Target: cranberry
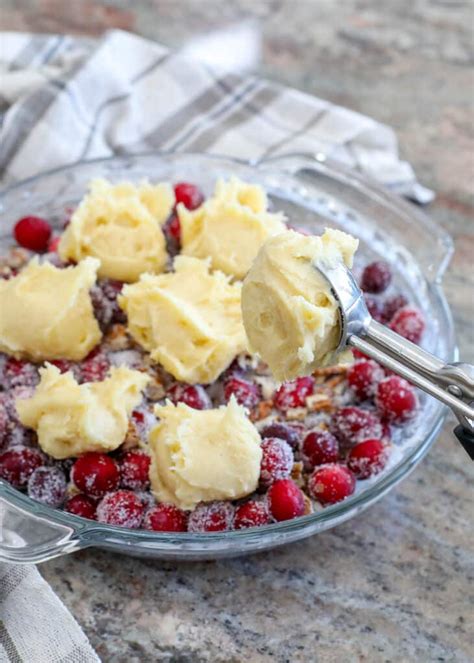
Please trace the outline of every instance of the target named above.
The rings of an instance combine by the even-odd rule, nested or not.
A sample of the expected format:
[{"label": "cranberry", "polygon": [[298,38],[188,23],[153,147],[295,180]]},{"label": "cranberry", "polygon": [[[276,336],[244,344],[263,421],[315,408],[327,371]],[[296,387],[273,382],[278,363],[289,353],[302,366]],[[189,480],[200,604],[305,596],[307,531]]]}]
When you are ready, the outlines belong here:
[{"label": "cranberry", "polygon": [[186,512],[171,504],[158,504],[148,510],[144,518],[143,527],[148,530],[167,532],[183,532],[187,531],[187,516]]},{"label": "cranberry", "polygon": [[262,454],[260,474],[260,485],[263,487],[268,487],[276,480],[286,478],[290,476],[294,461],[293,453],[291,448],[286,441],[278,438],[265,438],[261,443]]},{"label": "cranberry", "polygon": [[378,417],[373,413],[355,406],[349,406],[338,409],[331,418],[330,427],[330,432],[335,435],[343,447],[349,447],[367,438],[380,438],[382,435],[382,425]]},{"label": "cranberry", "polygon": [[271,517],[267,501],[265,500],[251,500],[237,507],[235,512],[234,527],[236,530],[245,528],[261,526],[270,523]]},{"label": "cranberry", "polygon": [[389,327],[394,331],[410,341],[414,343],[419,343],[425,329],[425,320],[420,310],[414,307],[404,306],[397,311],[390,322]]},{"label": "cranberry", "polygon": [[119,461],[122,487],[134,490],[144,490],[149,487],[149,468],[151,460],[149,455],[143,451],[131,450],[124,453]]},{"label": "cranberry", "polygon": [[355,477],[351,470],[343,465],[331,463],[315,470],[308,480],[308,490],[311,496],[323,505],[336,503],[342,501],[354,492],[356,483]]},{"label": "cranberry", "polygon": [[181,239],[181,228],[179,218],[177,214],[173,214],[167,222],[165,226],[165,229],[167,233],[175,242],[179,243]]},{"label": "cranberry", "polygon": [[234,514],[234,507],[228,502],[221,502],[217,501],[198,505],[190,515],[188,522],[188,532],[213,532],[230,530],[233,526]]},{"label": "cranberry", "polygon": [[103,453],[95,452],[88,452],[76,460],[71,470],[71,479],[78,489],[91,497],[99,498],[118,487],[120,478],[119,467],[115,460]]},{"label": "cranberry", "polygon": [[264,427],[260,432],[262,438],[275,437],[285,440],[294,450],[298,449],[300,444],[300,431],[294,426],[285,423],[275,422]]},{"label": "cranberry", "polygon": [[390,322],[393,317],[397,311],[408,304],[408,300],[404,295],[400,294],[386,300],[384,304],[383,311],[383,319],[385,323]]},{"label": "cranberry", "polygon": [[99,503],[97,507],[97,520],[102,523],[136,529],[140,527],[143,518],[144,506],[142,501],[136,493],[128,490],[119,490],[115,492],[110,492],[105,495]]},{"label": "cranberry", "polygon": [[58,368],[61,373],[65,373],[71,369],[71,364],[72,363],[67,360],[62,360],[58,359],[56,360],[52,360],[49,362],[57,368]]},{"label": "cranberry", "polygon": [[60,237],[51,237],[47,247],[47,251],[50,253],[54,253],[57,252],[59,243],[60,241]]},{"label": "cranberry", "polygon": [[370,439],[362,441],[350,450],[347,460],[347,464],[349,468],[355,475],[359,479],[366,479],[380,472],[385,466],[388,459],[388,450],[386,445],[379,439]]},{"label": "cranberry", "polygon": [[67,500],[64,505],[64,509],[72,514],[93,520],[96,520],[96,514],[97,504],[93,499],[83,494],[77,494]]},{"label": "cranberry", "polygon": [[275,520],[280,521],[288,520],[303,515],[305,506],[304,495],[298,486],[290,479],[281,479],[274,482],[269,489],[268,494],[269,505],[270,511]]},{"label": "cranberry", "polygon": [[39,467],[33,471],[28,481],[27,489],[29,497],[37,501],[52,507],[58,507],[64,502],[67,486],[65,474],[60,467],[49,466]]},{"label": "cranberry", "polygon": [[0,478],[6,481],[16,488],[25,488],[32,473],[39,467],[45,465],[45,459],[42,453],[38,449],[17,446],[6,451],[0,455]]},{"label": "cranberry", "polygon": [[202,204],[204,200],[204,196],[200,189],[196,185],[185,182],[179,182],[174,187],[174,191],[176,200],[176,204],[181,203],[189,210],[194,210]]},{"label": "cranberry", "polygon": [[3,380],[5,388],[10,389],[17,387],[27,386],[36,386],[39,379],[39,375],[36,367],[31,363],[11,357],[8,357],[3,367]]},{"label": "cranberry", "polygon": [[384,370],[374,360],[363,360],[355,362],[348,370],[347,375],[348,383],[359,400],[364,400],[373,397],[375,394],[377,385],[385,376]]},{"label": "cranberry", "polygon": [[369,359],[369,357],[356,348],[352,348],[352,352],[353,356],[356,360],[359,359]]},{"label": "cranberry", "polygon": [[233,394],[239,404],[249,409],[254,408],[259,402],[261,398],[261,392],[260,388],[257,384],[234,375],[226,380],[224,383],[224,396],[226,401],[229,401]]},{"label": "cranberry", "polygon": [[377,407],[383,417],[389,421],[395,423],[401,423],[410,419],[414,416],[418,405],[418,400],[415,392],[413,388],[407,381],[400,377],[394,375],[387,378],[380,382],[377,389],[376,402]]},{"label": "cranberry", "polygon": [[302,449],[304,459],[307,466],[312,469],[316,466],[326,463],[335,462],[339,460],[340,454],[338,441],[335,436],[328,431],[322,430],[316,430],[309,433],[304,439]]},{"label": "cranberry", "polygon": [[389,265],[383,261],[375,261],[375,262],[368,264],[363,271],[360,284],[362,290],[371,293],[380,293],[386,290],[392,279],[392,274]]},{"label": "cranberry", "polygon": [[383,322],[383,304],[377,299],[371,296],[365,295],[364,298],[365,303],[370,314],[375,320],[379,322]]},{"label": "cranberry", "polygon": [[285,411],[289,409],[306,406],[306,398],[312,394],[314,390],[314,379],[310,376],[298,378],[294,381],[283,383],[276,392],[274,398],[274,405],[280,410]]},{"label": "cranberry", "polygon": [[201,410],[210,408],[212,404],[209,396],[205,390],[201,385],[190,385],[179,383],[175,383],[168,391],[168,395],[173,403],[183,403],[192,408]]},{"label": "cranberry", "polygon": [[102,381],[106,378],[110,365],[106,356],[100,352],[92,351],[80,366],[80,374],[82,382],[91,382]]},{"label": "cranberry", "polygon": [[49,241],[52,233],[52,229],[49,223],[45,220],[39,217],[33,216],[28,216],[21,219],[15,224],[14,231],[14,236],[19,245],[27,249],[38,252],[42,252],[47,250]]},{"label": "cranberry", "polygon": [[7,409],[5,405],[0,401],[0,449],[2,443],[6,437],[10,429],[10,421]]}]

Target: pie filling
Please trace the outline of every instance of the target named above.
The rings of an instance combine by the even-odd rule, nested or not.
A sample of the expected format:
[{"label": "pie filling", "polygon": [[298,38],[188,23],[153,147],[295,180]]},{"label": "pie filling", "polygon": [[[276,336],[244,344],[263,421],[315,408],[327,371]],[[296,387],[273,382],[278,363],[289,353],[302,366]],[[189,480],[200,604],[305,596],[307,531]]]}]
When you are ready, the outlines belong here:
[{"label": "pie filling", "polygon": [[[42,503],[101,523],[166,532],[210,532],[255,527],[305,515],[346,499],[392,462],[403,427],[417,415],[418,401],[414,387],[359,353],[350,362],[333,365],[337,318],[334,300],[314,281],[308,265],[311,255],[327,246],[350,266],[358,242],[341,231],[328,230],[321,238],[286,229],[286,216],[270,209],[267,195],[260,187],[234,179],[218,182],[214,194],[206,199],[195,184],[93,182],[60,237],[55,237],[47,220],[33,216],[20,219],[14,228],[15,243],[0,262],[0,478]],[[421,340],[425,325],[421,312],[393,287],[389,265],[378,260],[364,266],[359,278],[371,315],[415,343]]]}]

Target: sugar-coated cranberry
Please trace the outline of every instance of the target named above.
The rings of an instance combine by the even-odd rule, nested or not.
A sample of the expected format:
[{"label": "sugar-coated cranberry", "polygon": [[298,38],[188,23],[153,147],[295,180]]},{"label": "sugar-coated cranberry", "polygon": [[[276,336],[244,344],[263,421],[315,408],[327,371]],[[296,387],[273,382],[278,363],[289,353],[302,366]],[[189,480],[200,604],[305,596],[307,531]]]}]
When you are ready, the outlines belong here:
[{"label": "sugar-coated cranberry", "polygon": [[102,523],[134,529],[139,528],[142,522],[144,511],[144,506],[142,501],[136,493],[128,490],[120,490],[108,493],[102,498],[97,507],[97,520]]},{"label": "sugar-coated cranberry", "polygon": [[278,438],[264,438],[261,445],[262,453],[260,476],[260,485],[263,487],[268,487],[276,480],[286,478],[290,476],[294,461],[293,453],[291,448],[285,440]]},{"label": "sugar-coated cranberry", "polygon": [[389,421],[395,423],[401,423],[410,419],[415,415],[418,404],[417,396],[413,387],[405,380],[399,376],[393,375],[380,382],[377,389],[376,402],[377,407],[382,416]]},{"label": "sugar-coated cranberry", "polygon": [[29,362],[12,357],[8,357],[3,365],[2,380],[4,388],[9,389],[26,386],[27,387],[35,387],[39,380],[39,374],[35,365]]},{"label": "sugar-coated cranberry", "polygon": [[56,237],[53,236],[48,243],[47,250],[49,253],[53,253],[57,252],[59,243],[60,241],[60,237],[56,236]]},{"label": "sugar-coated cranberry", "polygon": [[185,182],[181,182],[174,185],[174,191],[176,200],[176,204],[181,203],[189,210],[194,210],[202,204],[204,200],[204,196],[200,189],[196,185]]},{"label": "sugar-coated cranberry", "polygon": [[0,455],[0,478],[6,481],[16,488],[25,488],[32,473],[38,468],[45,464],[45,458],[39,450],[33,448],[16,446],[6,451]]},{"label": "sugar-coated cranberry", "polygon": [[205,503],[198,505],[190,515],[188,522],[188,532],[213,532],[229,530],[233,528],[234,512],[234,507],[228,502],[215,501],[217,502]]},{"label": "sugar-coated cranberry", "polygon": [[173,403],[183,403],[192,408],[200,410],[207,409],[212,406],[211,400],[204,388],[200,385],[189,385],[181,383],[176,383],[170,387],[167,393],[168,396]]},{"label": "sugar-coated cranberry", "polygon": [[7,409],[3,402],[0,402],[0,450],[4,440],[7,436],[10,430],[10,421]]},{"label": "sugar-coated cranberry", "polygon": [[331,433],[325,430],[314,430],[305,437],[302,448],[303,456],[306,466],[312,469],[316,466],[332,462],[338,461],[340,456],[339,445],[337,438]]},{"label": "sugar-coated cranberry", "polygon": [[188,516],[186,512],[171,504],[166,504],[162,503],[154,506],[146,512],[143,523],[143,527],[148,530],[166,532],[183,532],[187,531],[187,522]]},{"label": "sugar-coated cranberry", "polygon": [[236,508],[234,522],[234,526],[235,530],[265,525],[271,522],[271,517],[267,500],[263,499],[264,500],[252,500],[240,505]]},{"label": "sugar-coated cranberry", "polygon": [[64,507],[65,510],[75,515],[94,520],[96,519],[97,502],[88,496],[83,494],[78,494],[71,497],[65,502]]},{"label": "sugar-coated cranberry", "polygon": [[224,396],[226,401],[229,401],[232,395],[233,395],[239,404],[250,409],[255,407],[259,402],[261,398],[261,391],[259,386],[255,383],[235,375],[228,378],[224,383]]},{"label": "sugar-coated cranberry", "polygon": [[145,490],[150,485],[149,476],[149,468],[151,460],[150,456],[143,451],[135,450],[129,450],[124,453],[119,460],[121,483],[122,487],[134,490]]},{"label": "sugar-coated cranberry", "polygon": [[262,438],[275,437],[285,440],[289,444],[291,448],[295,450],[299,448],[301,436],[300,432],[294,425],[286,424],[288,423],[275,422],[264,427],[260,432]]},{"label": "sugar-coated cranberry", "polygon": [[372,438],[380,438],[382,435],[382,425],[380,420],[376,414],[355,406],[348,406],[339,409],[333,414],[330,424],[330,431],[339,441],[342,447],[347,448],[365,439]]},{"label": "sugar-coated cranberry", "polygon": [[308,376],[306,377],[300,377],[293,381],[283,383],[276,392],[274,396],[274,405],[280,410],[285,411],[293,408],[304,407],[306,403],[306,398],[314,393],[314,378]]},{"label": "sugar-coated cranberry", "polygon": [[337,503],[345,499],[354,492],[356,483],[355,477],[351,470],[343,465],[332,463],[316,469],[310,477],[308,481],[308,491],[313,498],[324,505]]},{"label": "sugar-coated cranberry", "polygon": [[383,311],[383,321],[386,323],[390,322],[397,311],[402,308],[408,304],[408,300],[403,294],[399,294],[388,299],[384,302]]},{"label": "sugar-coated cranberry", "polygon": [[303,515],[305,507],[304,496],[300,488],[290,479],[281,479],[274,482],[270,487],[268,493],[268,498],[270,511],[274,519],[278,521],[288,520]]},{"label": "sugar-coated cranberry", "polygon": [[383,304],[377,299],[368,295],[364,295],[364,300],[368,310],[373,319],[379,322],[383,322]]},{"label": "sugar-coated cranberry", "polygon": [[385,376],[384,371],[379,364],[372,360],[361,360],[356,362],[349,368],[346,376],[348,383],[359,400],[363,400],[374,397],[376,391],[377,385]]},{"label": "sugar-coated cranberry", "polygon": [[88,496],[99,498],[118,487],[120,479],[119,467],[115,460],[106,454],[98,452],[88,452],[77,459],[71,469],[71,479],[77,488]]},{"label": "sugar-coated cranberry", "polygon": [[93,382],[102,381],[106,378],[110,365],[106,356],[100,352],[93,351],[83,362],[80,366],[80,376],[82,382]]},{"label": "sugar-coated cranberry", "polygon": [[52,507],[58,507],[64,502],[67,486],[65,474],[61,468],[57,466],[45,466],[35,469],[28,480],[27,489],[28,495],[34,500]]},{"label": "sugar-coated cranberry", "polygon": [[355,360],[362,359],[369,359],[369,357],[356,348],[352,348],[352,353],[354,357]]},{"label": "sugar-coated cranberry", "polygon": [[350,450],[347,460],[347,464],[349,468],[355,475],[359,479],[366,479],[380,472],[386,465],[388,458],[388,448],[380,439],[369,439],[359,443]]},{"label": "sugar-coated cranberry", "polygon": [[58,368],[61,373],[64,373],[68,371],[72,368],[72,364],[68,360],[56,359],[57,360],[52,360],[49,362],[57,368]]},{"label": "sugar-coated cranberry", "polygon": [[396,312],[390,322],[389,327],[394,331],[413,343],[419,343],[423,335],[425,328],[425,321],[423,315],[419,309],[409,306],[404,306]]},{"label": "sugar-coated cranberry", "polygon": [[34,216],[28,216],[21,219],[15,224],[14,231],[14,236],[19,245],[27,249],[38,252],[43,252],[47,250],[49,241],[52,233],[52,229],[49,223],[44,219]]},{"label": "sugar-coated cranberry", "polygon": [[366,292],[378,294],[386,290],[392,279],[392,273],[388,264],[383,261],[375,261],[366,266],[363,271],[360,284],[362,290]]}]

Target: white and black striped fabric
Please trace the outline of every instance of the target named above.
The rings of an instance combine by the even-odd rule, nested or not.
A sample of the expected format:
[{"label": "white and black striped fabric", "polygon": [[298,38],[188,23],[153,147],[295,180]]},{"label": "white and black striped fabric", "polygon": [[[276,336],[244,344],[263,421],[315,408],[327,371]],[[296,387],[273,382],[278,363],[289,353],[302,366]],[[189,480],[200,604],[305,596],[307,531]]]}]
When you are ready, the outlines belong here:
[{"label": "white and black striped fabric", "polygon": [[370,118],[303,93],[256,78],[234,73],[215,73],[205,66],[139,37],[122,31],[111,31],[98,41],[60,36],[43,36],[14,33],[0,33],[0,104],[1,118],[0,141],[0,180],[6,184],[64,164],[108,155],[159,150],[206,152],[253,160],[296,152],[323,153],[380,181],[392,190],[423,203],[432,199],[432,193],[418,184],[410,165],[399,159],[395,134],[391,129]]},{"label": "white and black striped fabric", "polygon": [[[98,41],[59,36],[0,33],[0,179],[2,186],[58,166],[98,157],[155,150],[199,151],[254,160],[295,152],[322,153],[377,179],[390,188],[421,203],[429,202],[434,194],[417,183],[411,166],[398,158],[396,137],[393,131],[369,118],[300,92],[236,73],[217,73],[162,46],[121,31],[111,31]],[[99,661],[77,623],[33,567],[19,567],[0,564],[0,660],[12,663],[86,663]]]}]

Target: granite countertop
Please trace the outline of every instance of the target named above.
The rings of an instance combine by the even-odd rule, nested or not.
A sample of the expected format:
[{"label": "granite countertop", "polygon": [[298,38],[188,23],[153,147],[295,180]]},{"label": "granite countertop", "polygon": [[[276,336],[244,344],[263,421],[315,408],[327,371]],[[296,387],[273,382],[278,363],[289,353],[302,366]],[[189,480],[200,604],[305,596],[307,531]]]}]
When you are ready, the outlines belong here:
[{"label": "granite countertop", "polygon": [[[447,424],[434,449],[412,475],[373,508],[336,529],[288,547],[250,557],[212,563],[178,564],[141,561],[95,551],[86,551],[42,565],[40,571],[77,618],[103,661],[131,663],[149,661],[203,662],[332,661],[472,661],[473,574],[472,522],[473,466],[451,435],[452,421]],[[428,212],[454,236],[457,250],[444,283],[453,309],[462,357],[474,362],[472,291],[474,283],[472,260],[474,253],[473,194],[474,156],[473,107],[473,35],[474,7],[471,0],[378,0],[320,0],[236,0],[229,4],[218,0],[154,0],[63,3],[59,0],[1,0],[0,28],[99,34],[109,26],[130,29],[178,48],[191,38],[250,18],[263,35],[262,55],[257,72],[352,108],[392,125],[397,130],[403,155],[412,162],[421,181],[438,192]]]}]

